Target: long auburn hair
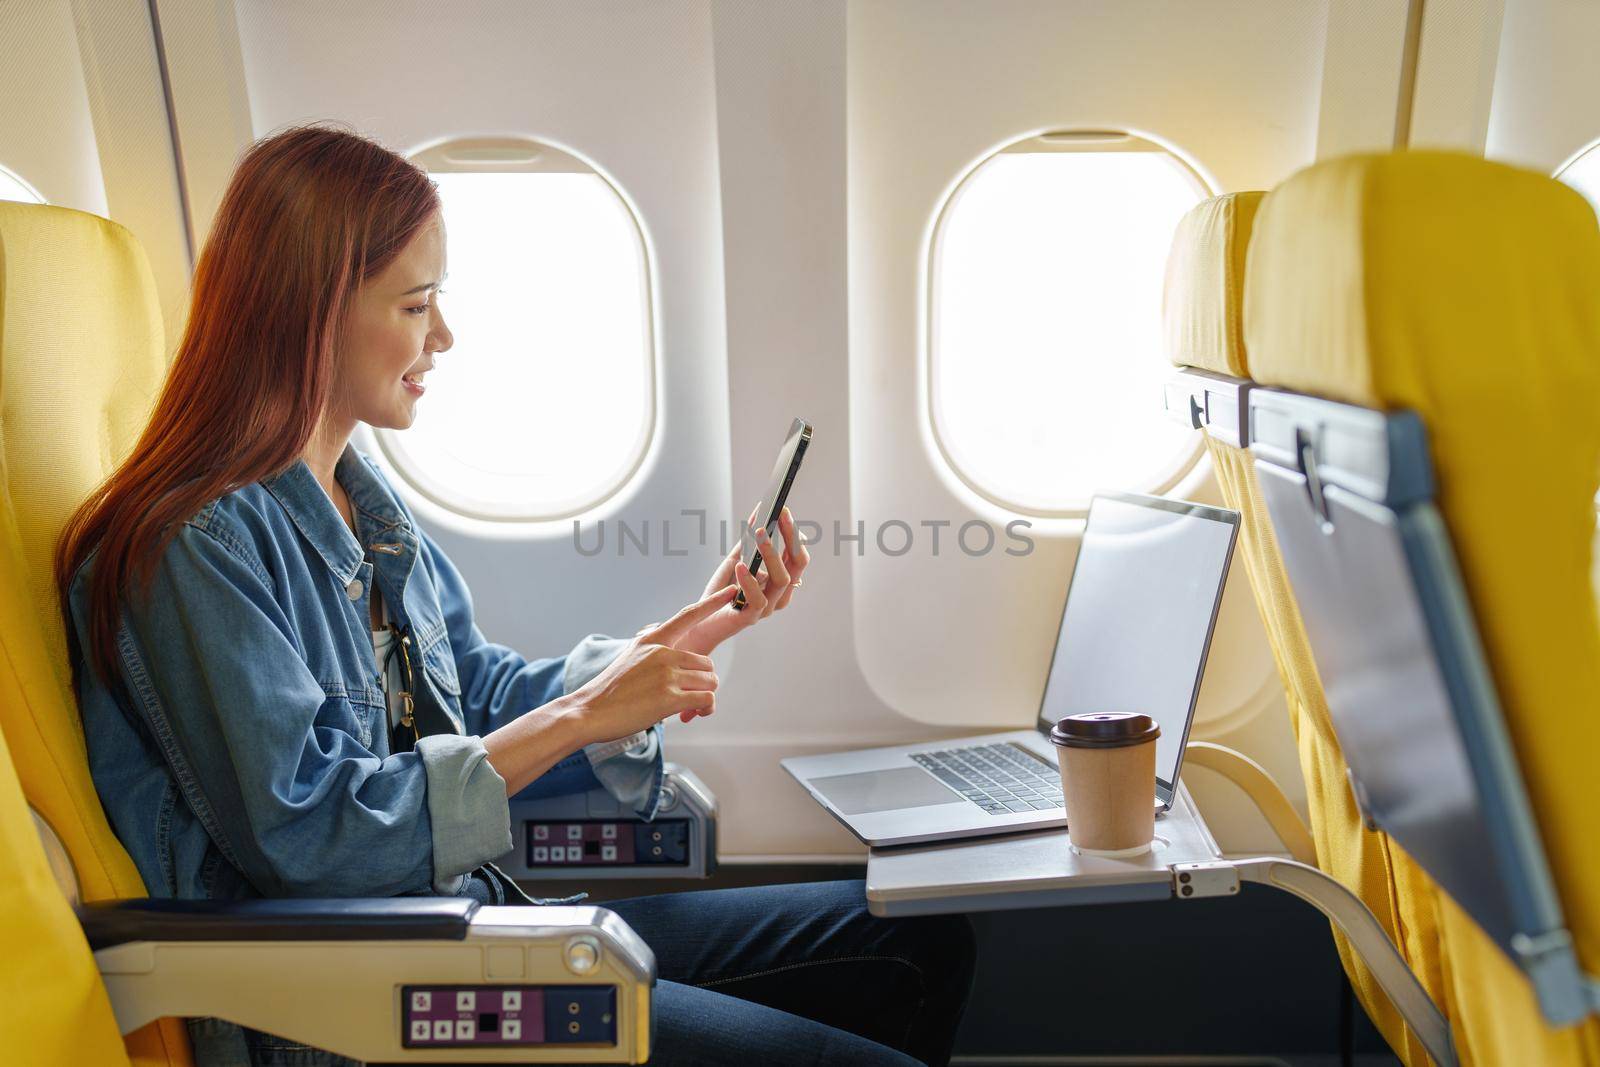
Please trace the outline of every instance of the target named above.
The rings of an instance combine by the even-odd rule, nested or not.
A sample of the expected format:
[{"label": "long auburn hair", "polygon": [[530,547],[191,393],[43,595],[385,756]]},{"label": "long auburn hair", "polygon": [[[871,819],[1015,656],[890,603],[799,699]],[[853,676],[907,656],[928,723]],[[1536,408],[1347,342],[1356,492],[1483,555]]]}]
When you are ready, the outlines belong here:
[{"label": "long auburn hair", "polygon": [[301,457],[330,401],[345,316],[361,281],[384,269],[440,209],[437,190],[424,171],[389,149],[334,124],[292,126],[252,144],[236,168],[194,272],[189,319],[150,421],[127,458],[70,518],[57,545],[54,575],[65,606],[74,575],[93,553],[88,595],[89,663],[109,685],[117,685],[116,640],[123,598],[148,589],[161,555],[184,523],[212,499],[283,471]]}]

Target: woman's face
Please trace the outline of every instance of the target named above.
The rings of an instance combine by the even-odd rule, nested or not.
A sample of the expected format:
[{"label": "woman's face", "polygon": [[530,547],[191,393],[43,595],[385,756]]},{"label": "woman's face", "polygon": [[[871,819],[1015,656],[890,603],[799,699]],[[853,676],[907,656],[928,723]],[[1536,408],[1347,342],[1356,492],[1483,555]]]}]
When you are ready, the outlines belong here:
[{"label": "woman's face", "polygon": [[433,355],[450,349],[453,340],[435,297],[446,270],[446,240],[442,221],[436,213],[387,267],[360,284],[347,319],[335,391],[334,409],[341,415],[380,428],[405,429],[414,422],[416,405],[425,390],[425,375],[434,365]]}]

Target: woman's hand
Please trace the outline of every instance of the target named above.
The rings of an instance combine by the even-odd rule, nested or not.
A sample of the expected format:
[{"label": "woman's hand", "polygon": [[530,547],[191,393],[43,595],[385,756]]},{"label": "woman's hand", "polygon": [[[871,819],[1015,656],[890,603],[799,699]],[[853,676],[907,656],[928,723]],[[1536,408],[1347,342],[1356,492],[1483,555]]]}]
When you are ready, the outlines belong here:
[{"label": "woman's hand", "polygon": [[686,719],[714,712],[717,680],[711,659],[673,646],[696,624],[733,601],[735,585],[717,589],[668,620],[642,630],[601,672],[583,686],[508,722],[482,739],[490,766],[505,780],[507,796],[514,796],[566,756],[589,743],[616,740],[649,728],[670,714],[681,713]]},{"label": "woman's hand", "polygon": [[711,715],[715,709],[715,692],[718,682],[713,663],[706,655],[682,648],[680,643],[694,627],[732,602],[737,586],[725,585],[708,591],[701,601],[687,607],[668,620],[642,629],[598,675],[568,696],[584,722],[586,734],[596,741],[616,740],[647,728],[673,714],[680,714],[685,722],[698,715]]},{"label": "woman's hand", "polygon": [[706,587],[708,594],[733,582],[744,592],[746,603],[741,611],[729,604],[692,625],[676,643],[677,648],[706,656],[730,636],[787,607],[801,583],[801,576],[809,563],[809,554],[799,536],[790,510],[786,506],[780,514],[779,529],[788,550],[780,554],[762,527],[754,535],[763,561],[761,575],[753,576],[740,557],[742,544],[737,544],[720,563]]}]

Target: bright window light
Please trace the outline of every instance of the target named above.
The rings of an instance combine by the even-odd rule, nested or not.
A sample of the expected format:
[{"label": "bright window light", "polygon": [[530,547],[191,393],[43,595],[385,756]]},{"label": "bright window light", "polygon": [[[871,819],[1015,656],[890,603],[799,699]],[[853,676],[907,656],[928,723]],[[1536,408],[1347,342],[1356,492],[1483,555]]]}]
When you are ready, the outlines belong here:
[{"label": "bright window light", "polygon": [[428,498],[457,513],[488,520],[550,520],[578,513],[614,492],[632,473],[644,452],[652,426],[653,359],[646,256],[639,226],[624,201],[606,180],[593,172],[434,173],[443,204],[449,274],[439,303],[456,340],[451,350],[438,356],[414,425],[405,432],[379,431],[379,441],[401,474]]},{"label": "bright window light", "polygon": [[4,167],[0,167],[0,200],[40,204],[46,203],[45,199],[23,180]]},{"label": "bright window light", "polygon": [[1556,176],[1562,181],[1580,192],[1596,209],[1600,214],[1600,144],[1591,147],[1569,163]]},{"label": "bright window light", "polygon": [[1171,370],[1161,347],[1161,299],[1164,267],[1173,233],[1182,215],[1210,193],[1194,173],[1172,155],[1152,145],[1145,151],[1006,151],[983,163],[955,192],[936,233],[931,309],[931,402],[935,432],[952,466],[969,485],[999,502],[1027,513],[1072,514],[1098,489],[1150,490],[1171,481],[1193,461],[1199,447],[1196,433],[1168,421],[1161,411],[1161,384]]}]

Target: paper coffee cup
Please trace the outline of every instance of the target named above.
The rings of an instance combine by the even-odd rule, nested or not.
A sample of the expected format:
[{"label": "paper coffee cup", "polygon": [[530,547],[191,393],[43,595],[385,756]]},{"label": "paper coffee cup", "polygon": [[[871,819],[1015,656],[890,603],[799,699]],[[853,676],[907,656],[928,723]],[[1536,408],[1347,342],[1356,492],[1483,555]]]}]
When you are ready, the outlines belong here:
[{"label": "paper coffee cup", "polygon": [[1154,836],[1155,757],[1160,728],[1148,715],[1124,712],[1101,712],[1073,715],[1059,721],[1049,736],[1058,753],[1069,839],[1075,850],[1088,855],[1132,856],[1148,851]]}]

